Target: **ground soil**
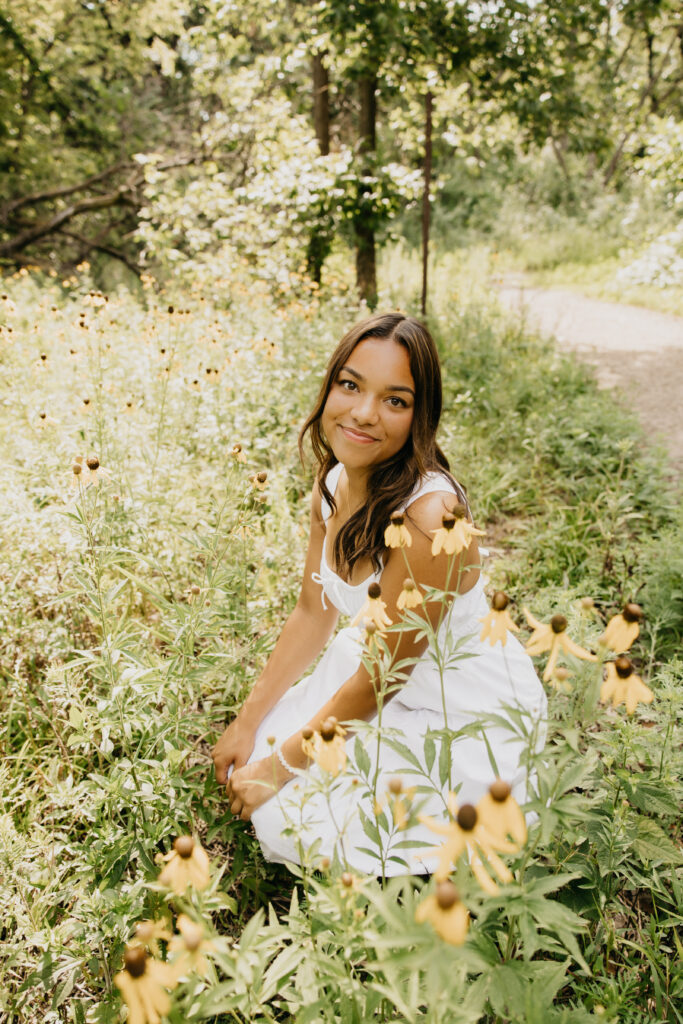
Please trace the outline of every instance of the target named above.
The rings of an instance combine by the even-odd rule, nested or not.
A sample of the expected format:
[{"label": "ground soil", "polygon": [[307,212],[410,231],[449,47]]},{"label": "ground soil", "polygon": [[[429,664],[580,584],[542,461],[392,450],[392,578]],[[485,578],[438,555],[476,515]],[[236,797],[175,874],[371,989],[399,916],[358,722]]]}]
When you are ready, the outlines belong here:
[{"label": "ground soil", "polygon": [[654,445],[663,445],[669,456],[673,476],[680,479],[683,472],[683,318],[638,307],[590,299],[575,292],[558,288],[542,289],[529,286],[522,277],[507,277],[499,284],[498,293],[502,305],[522,318],[529,327],[556,339],[561,348],[575,350],[581,358],[594,367],[599,386],[614,391],[616,399],[636,412],[643,426],[646,438]]}]

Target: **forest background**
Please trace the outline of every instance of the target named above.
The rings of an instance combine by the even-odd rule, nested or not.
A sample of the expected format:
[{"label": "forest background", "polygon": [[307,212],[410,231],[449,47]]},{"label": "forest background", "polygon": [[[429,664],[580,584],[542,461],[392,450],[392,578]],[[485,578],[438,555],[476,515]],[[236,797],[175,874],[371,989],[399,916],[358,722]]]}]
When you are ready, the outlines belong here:
[{"label": "forest background", "polygon": [[[0,1010],[8,1022],[118,1022],[122,1005],[115,980],[138,922],[153,917],[168,931],[181,911],[205,928],[208,968],[184,975],[169,1004],[170,1020],[508,1022],[681,1021],[680,709],[683,566],[679,493],[663,455],[648,446],[621,398],[599,392],[589,372],[501,312],[494,287],[510,273],[668,312],[683,313],[683,229],[681,225],[683,24],[674,0],[264,2],[8,0],[0,11],[0,326],[3,558],[0,568],[1,917]],[[625,602],[640,602],[645,616],[630,657],[656,698],[631,714],[599,704],[600,678],[566,658],[571,675],[550,686],[552,726],[540,776],[539,824],[501,896],[482,897],[460,864],[456,879],[474,919],[465,945],[456,949],[415,918],[421,887],[314,873],[299,882],[265,864],[249,830],[233,820],[209,771],[209,747],[243,697],[296,597],[311,467],[299,467],[293,441],[333,344],[349,324],[375,306],[424,310],[442,352],[447,388],[442,440],[488,534],[491,587],[505,588],[518,623],[523,604],[545,619],[559,612],[588,647]],[[182,833],[204,843],[213,865],[209,890],[178,897],[157,884],[158,860]],[[174,958],[162,937],[151,952]]]}]

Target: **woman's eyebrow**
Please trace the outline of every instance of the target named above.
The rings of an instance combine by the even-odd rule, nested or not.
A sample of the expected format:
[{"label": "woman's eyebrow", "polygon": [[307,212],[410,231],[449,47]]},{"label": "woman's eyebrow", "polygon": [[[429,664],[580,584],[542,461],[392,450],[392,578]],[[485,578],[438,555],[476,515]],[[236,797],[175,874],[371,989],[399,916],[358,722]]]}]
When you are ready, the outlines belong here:
[{"label": "woman's eyebrow", "polygon": [[[361,382],[365,382],[364,376],[349,366],[345,364],[339,372],[346,372]],[[389,386],[384,390],[394,392],[407,392],[414,397],[414,390],[408,386],[394,385],[393,386]]]}]

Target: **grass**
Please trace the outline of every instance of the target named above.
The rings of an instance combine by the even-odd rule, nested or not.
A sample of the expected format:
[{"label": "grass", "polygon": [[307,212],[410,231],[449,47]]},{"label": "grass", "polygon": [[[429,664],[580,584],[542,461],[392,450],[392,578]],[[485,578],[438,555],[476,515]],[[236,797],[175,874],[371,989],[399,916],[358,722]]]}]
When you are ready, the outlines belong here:
[{"label": "grass", "polygon": [[[599,707],[591,667],[577,670],[572,693],[551,694],[551,735],[540,770],[540,823],[518,865],[518,890],[487,901],[463,879],[463,891],[479,919],[458,959],[429,928],[412,922],[420,887],[369,884],[349,902],[336,876],[307,876],[295,890],[290,874],[266,865],[248,828],[233,820],[209,772],[209,747],[246,691],[296,596],[304,551],[310,473],[297,462],[294,436],[314,397],[325,360],[338,337],[359,314],[342,282],[321,295],[296,275],[275,293],[245,275],[164,294],[149,287],[143,300],[91,294],[87,273],[65,283],[24,274],[5,280],[2,321],[3,559],[0,569],[0,658],[3,760],[0,775],[3,949],[0,955],[0,1006],[8,1022],[120,1020],[113,978],[137,921],[186,909],[216,934],[218,975],[180,987],[170,1020],[425,1020],[473,1020],[678,1020],[682,981],[674,963],[680,932],[679,714],[682,667],[676,653],[683,625],[679,505],[632,419],[598,391],[587,370],[509,322],[486,304],[486,252],[438,265],[431,320],[443,356],[446,394],[442,442],[491,539],[490,586],[506,588],[517,620],[525,603],[541,618],[560,610],[588,644],[627,598],[644,604],[646,621],[631,656],[657,698],[633,716]],[[213,860],[213,887],[193,900],[178,900],[156,887],[159,858],[184,831],[199,836]],[[417,288],[408,256],[394,251],[381,303],[414,305]],[[72,487],[74,459],[95,453],[105,470],[99,486]],[[596,609],[587,619],[575,602],[590,594]],[[264,493],[252,485],[259,471],[269,474]]]}]

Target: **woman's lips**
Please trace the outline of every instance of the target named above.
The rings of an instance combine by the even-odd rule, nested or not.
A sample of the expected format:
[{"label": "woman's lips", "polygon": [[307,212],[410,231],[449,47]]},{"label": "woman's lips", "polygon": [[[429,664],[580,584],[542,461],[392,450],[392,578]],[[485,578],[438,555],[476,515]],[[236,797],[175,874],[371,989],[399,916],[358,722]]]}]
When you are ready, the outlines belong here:
[{"label": "woman's lips", "polygon": [[368,444],[377,441],[378,439],[363,432],[357,431],[352,428],[341,425],[339,426],[343,434],[349,439],[357,443]]}]

